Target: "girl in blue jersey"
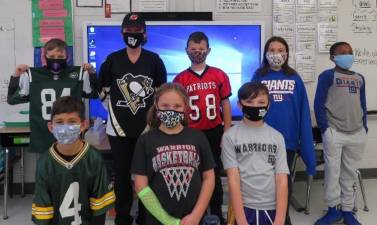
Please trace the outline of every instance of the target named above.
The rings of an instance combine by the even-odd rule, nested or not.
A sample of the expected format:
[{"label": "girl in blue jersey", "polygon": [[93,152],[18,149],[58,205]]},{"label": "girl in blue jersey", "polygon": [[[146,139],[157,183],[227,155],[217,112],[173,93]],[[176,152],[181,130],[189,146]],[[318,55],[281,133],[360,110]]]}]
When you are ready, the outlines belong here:
[{"label": "girl in blue jersey", "polygon": [[[306,170],[309,175],[315,175],[316,171],[315,166],[316,166],[315,155],[313,145],[312,131],[310,113],[306,90],[303,81],[295,70],[288,65],[289,51],[287,42],[282,37],[273,36],[265,44],[262,64],[255,73],[252,79],[254,81],[260,81],[268,87],[270,95],[270,108],[265,118],[265,122],[277,130],[283,135],[287,151],[287,162],[290,169],[292,166],[296,152],[298,152],[306,165]],[[292,182],[289,178],[289,196],[292,192]],[[291,224],[289,216],[287,211],[286,224]]]}]

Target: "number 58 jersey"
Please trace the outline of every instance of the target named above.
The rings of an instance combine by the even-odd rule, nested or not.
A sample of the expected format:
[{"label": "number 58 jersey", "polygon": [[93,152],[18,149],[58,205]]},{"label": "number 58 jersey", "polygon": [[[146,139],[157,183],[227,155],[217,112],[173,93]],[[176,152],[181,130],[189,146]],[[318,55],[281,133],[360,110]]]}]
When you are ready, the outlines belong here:
[{"label": "number 58 jersey", "polygon": [[196,73],[190,68],[180,73],[175,77],[174,82],[181,84],[186,90],[189,96],[189,102],[191,110],[189,116],[189,127],[201,130],[211,129],[223,123],[221,112],[221,101],[230,97],[231,95],[231,88],[228,76],[221,69],[214,67],[206,66],[206,67],[202,74],[200,75]]},{"label": "number 58 jersey", "polygon": [[30,87],[29,86],[30,118],[30,126],[31,130],[30,141],[30,151],[39,153],[46,152],[54,141],[55,140],[52,134],[48,131],[47,122],[51,120],[51,113],[53,102],[58,98],[64,96],[71,96],[76,97],[81,100],[83,89],[83,72],[82,67],[76,66],[72,67],[69,67],[57,75],[55,76],[49,71],[43,67],[39,68],[30,68],[28,75]]}]

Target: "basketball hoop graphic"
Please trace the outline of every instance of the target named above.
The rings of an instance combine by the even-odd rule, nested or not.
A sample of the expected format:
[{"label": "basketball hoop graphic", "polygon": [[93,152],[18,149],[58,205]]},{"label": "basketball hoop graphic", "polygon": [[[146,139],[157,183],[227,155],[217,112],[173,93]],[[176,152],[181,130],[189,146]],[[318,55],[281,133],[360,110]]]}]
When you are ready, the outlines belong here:
[{"label": "basketball hoop graphic", "polygon": [[192,167],[186,167],[180,166],[182,167],[173,167],[160,169],[160,173],[163,175],[164,179],[169,191],[171,199],[174,196],[174,194],[179,202],[182,196],[182,194],[185,198],[187,196],[188,188],[189,190],[191,180],[195,169]]}]

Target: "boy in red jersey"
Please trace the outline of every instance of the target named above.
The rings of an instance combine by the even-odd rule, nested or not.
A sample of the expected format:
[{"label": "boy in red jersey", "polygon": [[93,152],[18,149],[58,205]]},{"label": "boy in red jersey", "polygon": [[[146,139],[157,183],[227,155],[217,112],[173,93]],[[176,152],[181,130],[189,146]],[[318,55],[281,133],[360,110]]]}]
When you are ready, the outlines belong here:
[{"label": "boy in red jersey", "polygon": [[220,145],[223,132],[231,126],[231,107],[229,99],[231,95],[231,88],[228,76],[225,72],[218,68],[206,65],[205,60],[210,51],[208,37],[202,32],[193,32],[189,37],[187,42],[186,51],[191,61],[191,67],[181,72],[175,77],[174,82],[180,83],[186,90],[189,96],[189,102],[191,109],[189,116],[189,127],[203,131],[207,137],[210,144],[213,156],[217,164],[215,171],[215,189],[210,202],[210,207],[211,213],[220,217],[221,224],[225,224],[221,209],[223,193],[220,177],[220,172],[222,168],[222,164],[220,158],[221,152]]}]

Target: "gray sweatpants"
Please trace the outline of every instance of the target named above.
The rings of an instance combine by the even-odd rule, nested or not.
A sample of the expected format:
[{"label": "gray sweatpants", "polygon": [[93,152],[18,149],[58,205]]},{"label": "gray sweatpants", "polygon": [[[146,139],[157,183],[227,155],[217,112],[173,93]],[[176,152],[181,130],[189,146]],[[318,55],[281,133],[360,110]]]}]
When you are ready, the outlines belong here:
[{"label": "gray sweatpants", "polygon": [[333,128],[329,127],[322,136],[323,141],[325,165],[324,169],[325,177],[325,198],[327,206],[332,207],[341,204],[343,211],[351,211],[354,203],[354,197],[353,185],[356,180],[356,175],[355,171],[357,162],[361,160],[365,145],[366,133],[364,128],[354,134],[349,134],[337,131]]}]

